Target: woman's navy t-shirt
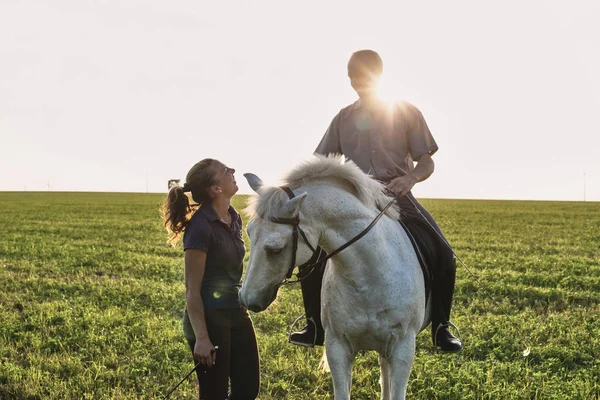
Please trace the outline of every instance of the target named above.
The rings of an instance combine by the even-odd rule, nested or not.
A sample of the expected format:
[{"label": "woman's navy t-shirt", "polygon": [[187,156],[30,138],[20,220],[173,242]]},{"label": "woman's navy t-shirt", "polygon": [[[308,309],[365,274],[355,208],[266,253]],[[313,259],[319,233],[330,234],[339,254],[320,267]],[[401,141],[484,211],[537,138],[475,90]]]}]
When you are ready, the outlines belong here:
[{"label": "woman's navy t-shirt", "polygon": [[241,308],[237,294],[241,287],[241,281],[245,251],[242,235],[242,221],[240,216],[231,205],[228,210],[232,221],[229,227],[221,221],[216,212],[210,204],[203,204],[194,214],[186,228],[183,239],[184,250],[191,249],[201,249],[207,253],[205,272],[201,287],[201,295],[205,309]]}]

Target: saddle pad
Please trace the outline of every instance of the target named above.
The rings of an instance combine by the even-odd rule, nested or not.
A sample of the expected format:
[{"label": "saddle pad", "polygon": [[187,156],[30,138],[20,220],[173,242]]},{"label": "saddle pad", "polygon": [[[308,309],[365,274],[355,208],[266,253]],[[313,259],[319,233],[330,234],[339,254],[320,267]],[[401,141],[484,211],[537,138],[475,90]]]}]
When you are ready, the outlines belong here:
[{"label": "saddle pad", "polygon": [[[430,296],[431,288],[432,276],[429,269],[427,260],[433,260],[435,256],[434,252],[435,246],[428,240],[428,232],[427,232],[416,224],[411,224],[411,229],[409,229],[405,221],[399,218],[399,222],[406,232],[413,246],[424,276],[425,290],[425,307]],[[425,251],[426,256],[422,255]]]}]

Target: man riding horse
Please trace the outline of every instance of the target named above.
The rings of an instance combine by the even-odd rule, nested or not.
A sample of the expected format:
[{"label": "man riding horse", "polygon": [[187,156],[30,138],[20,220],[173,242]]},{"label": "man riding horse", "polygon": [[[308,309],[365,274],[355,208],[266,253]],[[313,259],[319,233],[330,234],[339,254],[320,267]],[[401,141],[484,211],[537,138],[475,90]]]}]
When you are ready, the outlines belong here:
[{"label": "man riding horse", "polygon": [[[425,208],[420,205],[410,191],[416,183],[426,180],[434,171],[433,155],[438,147],[420,111],[414,106],[406,102],[387,104],[376,95],[377,85],[383,71],[383,64],[379,55],[370,49],[354,52],[348,63],[348,74],[352,86],[359,96],[359,100],[343,109],[335,116],[314,153],[325,155],[338,152],[351,160],[366,173],[378,180],[386,183],[387,188],[395,194],[402,212],[401,219],[424,253],[432,279],[431,283],[433,312],[432,317],[432,339],[439,351],[454,352],[462,349],[462,343],[448,330],[455,280],[456,264],[452,250],[437,224]],[[323,345],[324,333],[320,318],[320,295],[324,264],[300,281],[308,324],[303,329],[290,335],[290,342],[304,346]]]}]

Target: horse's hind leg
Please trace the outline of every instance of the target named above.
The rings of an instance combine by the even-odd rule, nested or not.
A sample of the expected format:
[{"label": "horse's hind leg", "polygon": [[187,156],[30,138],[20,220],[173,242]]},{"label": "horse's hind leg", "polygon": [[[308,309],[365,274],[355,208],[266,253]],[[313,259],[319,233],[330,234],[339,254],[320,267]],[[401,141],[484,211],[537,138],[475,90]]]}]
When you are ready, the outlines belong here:
[{"label": "horse's hind leg", "polygon": [[389,385],[390,389],[390,400],[403,400],[405,399],[408,382],[414,358],[416,337],[416,334],[411,334],[409,333],[402,339],[398,341],[388,359],[390,371],[389,375],[391,380]]},{"label": "horse's hind leg", "polygon": [[332,377],[334,389],[334,396],[335,400],[350,400],[351,376],[352,363],[355,357],[348,345],[337,339],[326,336],[326,348],[327,362],[328,362]]},{"label": "horse's hind leg", "polygon": [[381,400],[390,400],[390,382],[391,384],[390,375],[390,365],[387,359],[380,354],[379,356],[380,372],[381,397]]}]

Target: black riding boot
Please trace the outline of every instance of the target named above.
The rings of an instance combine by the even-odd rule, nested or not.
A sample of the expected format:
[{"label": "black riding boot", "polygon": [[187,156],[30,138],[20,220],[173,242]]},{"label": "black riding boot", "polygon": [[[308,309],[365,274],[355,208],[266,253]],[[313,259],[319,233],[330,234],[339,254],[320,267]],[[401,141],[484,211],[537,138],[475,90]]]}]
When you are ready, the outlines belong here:
[{"label": "black riding boot", "polygon": [[[299,272],[298,277],[302,279],[300,282],[307,323],[305,327],[300,331],[291,333],[289,337],[289,342],[301,346],[312,347],[316,345],[323,345],[324,341],[324,330],[321,321],[320,314],[321,292],[322,280],[326,261],[320,263],[314,267],[314,270],[310,269],[305,269]],[[320,257],[324,257],[326,254],[323,250]]]},{"label": "black riding boot", "polygon": [[454,352],[462,350],[463,347],[461,343],[449,330],[449,325],[453,294],[455,282],[455,268],[445,271],[434,278],[432,295],[433,299],[432,332],[432,339],[435,346],[442,352]]}]

